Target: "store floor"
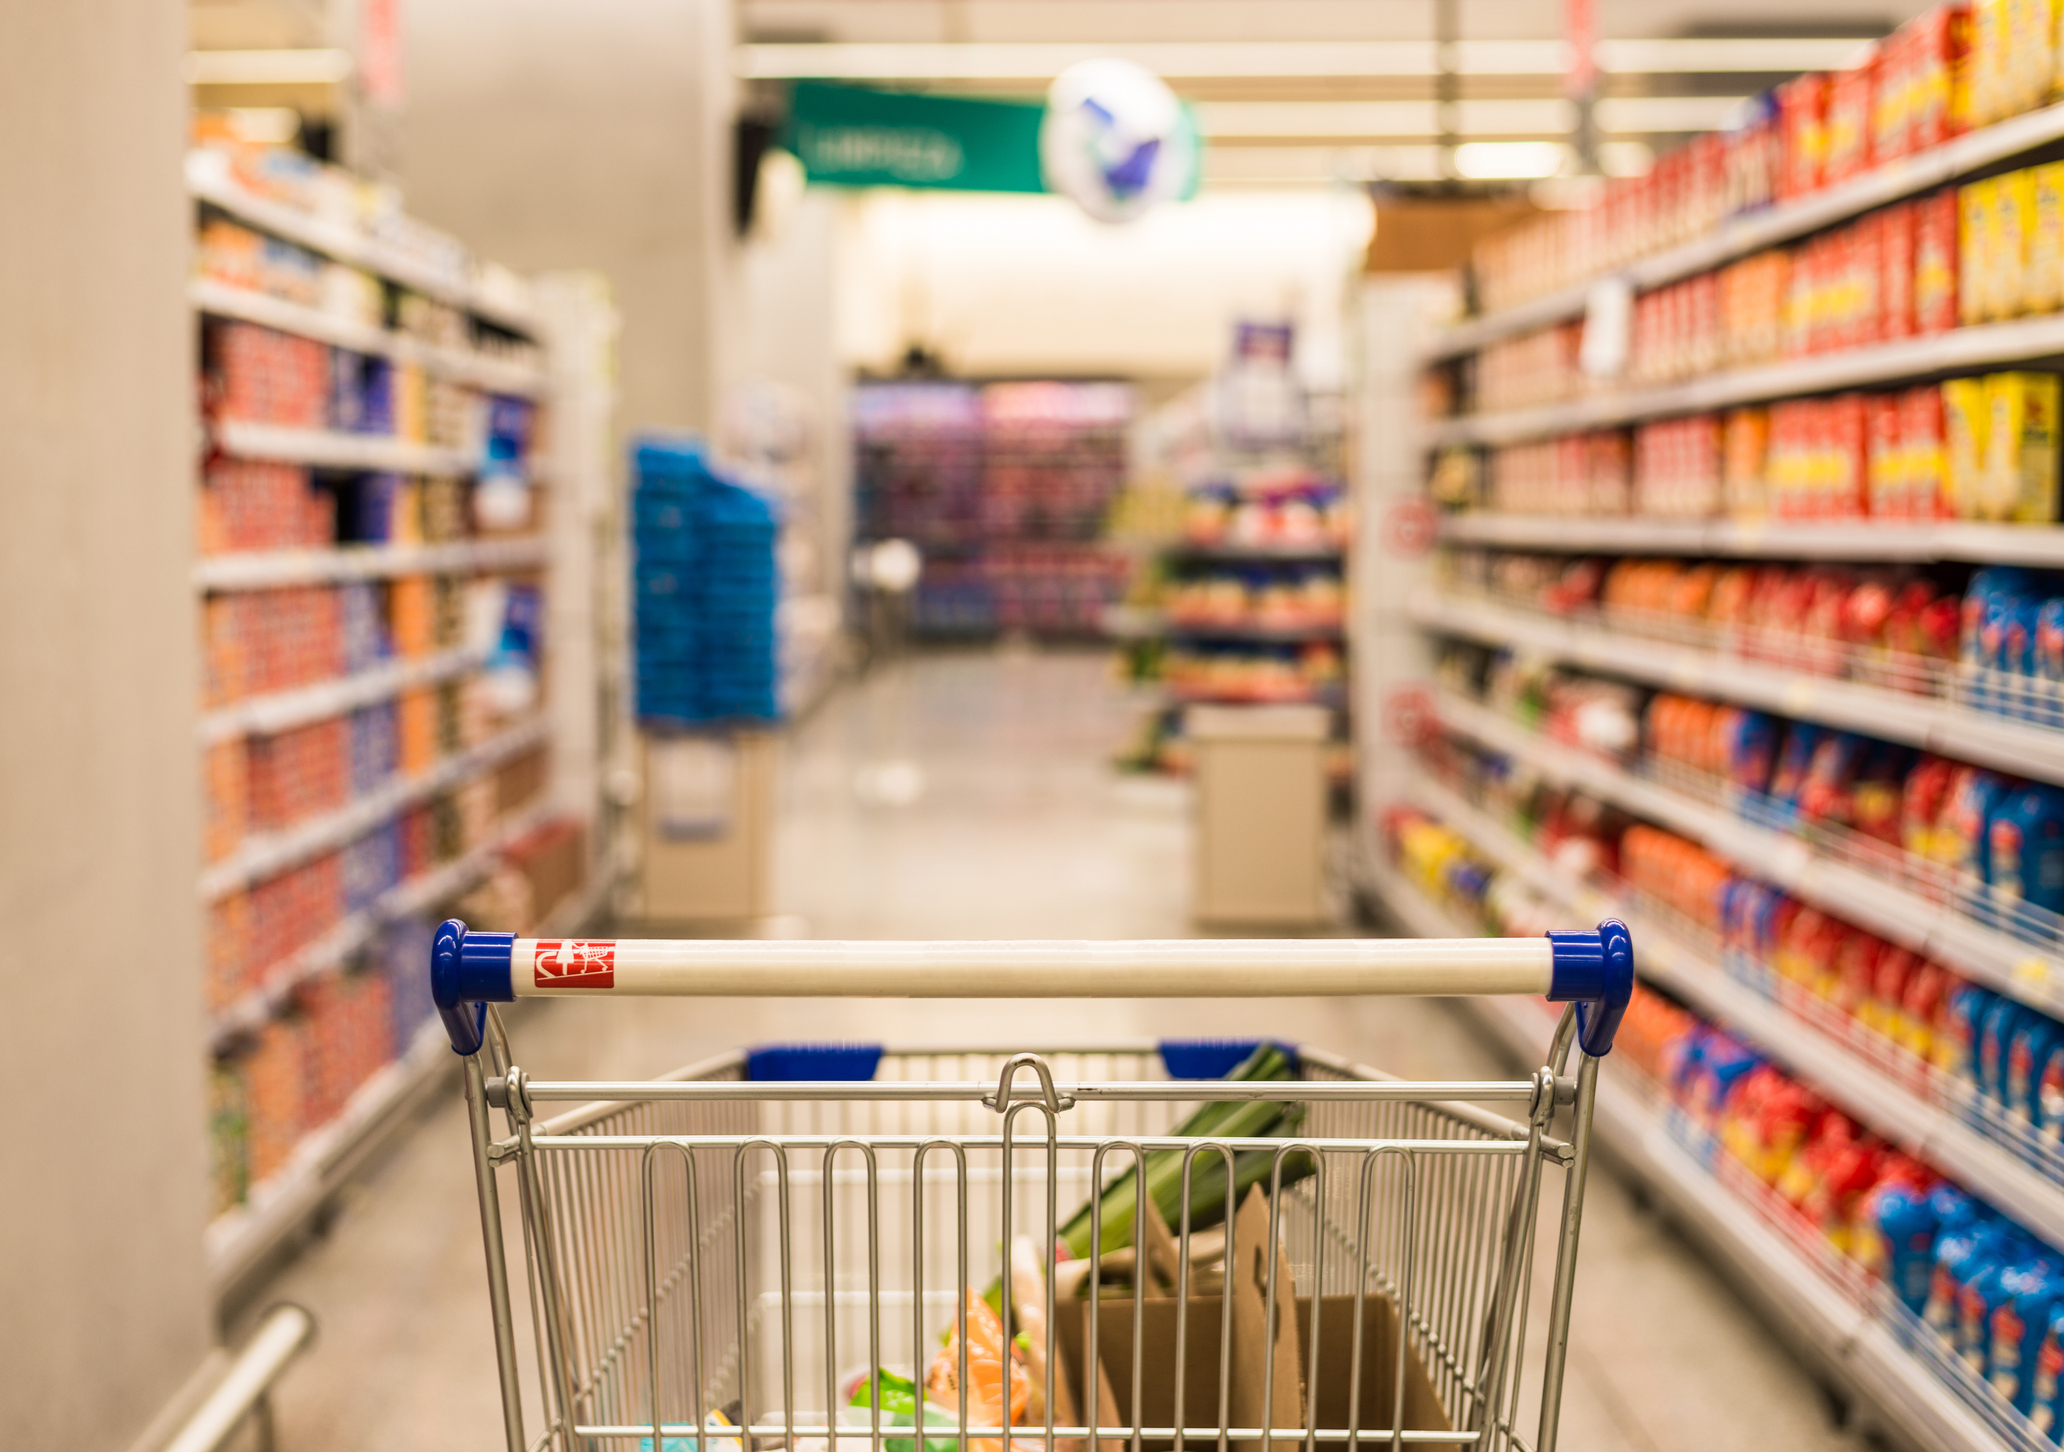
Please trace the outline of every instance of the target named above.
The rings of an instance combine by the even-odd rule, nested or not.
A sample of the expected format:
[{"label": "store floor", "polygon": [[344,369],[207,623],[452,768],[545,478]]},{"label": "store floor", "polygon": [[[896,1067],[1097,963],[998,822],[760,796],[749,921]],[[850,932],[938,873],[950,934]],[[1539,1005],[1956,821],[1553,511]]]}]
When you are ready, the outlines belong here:
[{"label": "store floor", "polygon": [[[779,858],[780,931],[830,937],[1172,936],[1185,934],[1186,798],[1177,784],[1117,777],[1104,764],[1131,719],[1097,655],[1019,651],[927,655],[879,672],[832,699],[791,737],[783,764]],[[446,1101],[344,1202],[330,1232],[280,1278],[275,1295],[308,1305],[322,1325],[317,1347],[287,1375],[277,1402],[282,1452],[452,1452],[499,1447],[499,1412],[475,1203],[461,1107]],[[1452,1007],[1434,1001],[1292,1002],[1072,1004],[1026,1000],[971,1003],[682,1001],[533,1004],[512,1026],[520,1062],[556,1077],[648,1075],[734,1045],[777,1038],[1077,1042],[1162,1034],[1263,1033],[1316,1043],[1412,1078],[1504,1077],[1507,1071]],[[1601,1173],[1588,1198],[1562,1444],[1586,1452],[1792,1452],[1859,1445],[1828,1426],[1819,1392],[1733,1295],[1676,1237]]]}]

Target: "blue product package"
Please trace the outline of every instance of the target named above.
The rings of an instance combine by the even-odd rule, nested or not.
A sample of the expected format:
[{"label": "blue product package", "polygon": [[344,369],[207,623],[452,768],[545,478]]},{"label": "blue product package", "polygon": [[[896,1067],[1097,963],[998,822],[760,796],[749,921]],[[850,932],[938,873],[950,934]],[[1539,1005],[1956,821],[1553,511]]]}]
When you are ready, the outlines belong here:
[{"label": "blue product package", "polygon": [[2028,1412],[2030,1422],[2041,1435],[2056,1441],[2059,1431],[2058,1417],[2060,1373],[2064,1373],[2064,1304],[2052,1309],[2049,1323],[2039,1345],[2031,1375],[2031,1394]]},{"label": "blue product package", "polygon": [[1970,1195],[1954,1184],[1945,1181],[1935,1187],[1928,1197],[1929,1204],[1937,1219],[1940,1229],[1944,1230],[1969,1224],[1983,1217],[1981,1207]]},{"label": "blue product package", "polygon": [[2031,1408],[2035,1380],[2028,1370],[2035,1363],[2060,1293],[2064,1293],[2057,1266],[2049,1257],[2038,1254],[2009,1268],[1999,1277],[2003,1297],[1991,1313],[1987,1375],[1995,1389],[2025,1415]]},{"label": "blue product package", "polygon": [[1927,1298],[1923,1310],[1923,1319],[1946,1348],[1957,1352],[1961,1293],[1974,1258],[2004,1235],[2004,1227],[1991,1218],[1977,1218],[1943,1229],[1937,1236]]},{"label": "blue product package", "polygon": [[1989,818],[1986,867],[1993,908],[2004,926],[2018,926],[2048,936],[2046,918],[2017,912],[2017,903],[2053,916],[2064,912],[2064,790],[2048,785],[2030,785],[2002,795]]},{"label": "blue product package", "polygon": [[2039,1127],[2041,1121],[2040,1086],[2042,1072],[2064,1038],[2064,1032],[2057,1023],[2039,1012],[2029,1011],[2015,1030],[2008,1044],[2003,1102],[2009,1113],[2032,1127]]},{"label": "blue product package", "polygon": [[2005,1073],[2012,1036],[2032,1012],[2011,999],[1999,998],[1988,1010],[1979,1024],[1976,1045],[1976,1083],[1981,1097],[2003,1104],[2005,1099]]},{"label": "blue product package", "polygon": [[1786,734],[1772,770],[1769,792],[1772,801],[1785,807],[1796,808],[1798,801],[1798,794],[1808,777],[1814,756],[1822,741],[1829,734],[1828,729],[1807,723],[1793,723]]},{"label": "blue product package", "polygon": [[2064,725],[2064,595],[2044,599],[2037,612],[2032,658],[2037,700],[2037,719],[2043,724],[2051,726]]},{"label": "blue product package", "polygon": [[1982,1242],[1965,1265],[1959,1293],[1955,1351],[1972,1371],[1982,1377],[1989,1377],[1993,1313],[2010,1297],[2006,1282],[2009,1271],[2032,1255],[2034,1249],[2013,1229],[2002,1227],[2000,1233]]},{"label": "blue product package", "polygon": [[1886,1280],[1893,1293],[1912,1311],[1919,1315],[1927,1303],[1940,1217],[1931,1197],[1909,1185],[1893,1184],[1877,1193],[1873,1207],[1874,1220],[1886,1252]]},{"label": "blue product package", "polygon": [[1996,711],[1998,697],[1993,687],[1994,668],[1986,649],[1996,641],[1996,631],[1987,631],[2002,597],[2013,595],[2026,586],[2027,571],[2014,567],[1989,566],[1976,571],[1971,578],[1961,605],[1959,661],[1964,676],[1969,703],[1979,710]]},{"label": "blue product package", "polygon": [[2035,1087],[2032,1094],[2033,1121],[2039,1138],[2053,1150],[2064,1142],[2064,1025],[2060,1027],[2051,1049],[2035,1070]]},{"label": "blue product package", "polygon": [[1951,991],[1945,1008],[1943,1030],[1936,1037],[1936,1063],[1948,1076],[1976,1084],[1977,1076],[1978,1042],[1984,1020],[2000,1000],[1988,990],[1964,983]]},{"label": "blue product package", "polygon": [[1780,728],[1777,719],[1758,711],[1731,709],[1722,728],[1727,778],[1731,786],[1744,792],[1761,795],[1769,791],[1777,750]]}]

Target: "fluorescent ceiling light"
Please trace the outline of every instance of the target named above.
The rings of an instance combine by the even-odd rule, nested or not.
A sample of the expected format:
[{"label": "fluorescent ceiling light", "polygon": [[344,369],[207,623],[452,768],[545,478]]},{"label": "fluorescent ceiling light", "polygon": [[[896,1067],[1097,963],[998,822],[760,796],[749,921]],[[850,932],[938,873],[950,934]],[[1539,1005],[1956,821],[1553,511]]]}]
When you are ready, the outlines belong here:
[{"label": "fluorescent ceiling light", "polygon": [[[1231,101],[1198,103],[1194,108],[1206,137],[1284,140],[1307,137],[1422,138],[1440,136],[1438,104],[1432,101]],[[1640,97],[1600,101],[1596,115],[1601,130],[1614,134],[1711,130],[1724,124],[1740,97]],[[1455,132],[1463,136],[1565,136],[1576,126],[1576,108],[1566,100],[1548,99],[1464,100],[1457,104]]]},{"label": "fluorescent ceiling light", "polygon": [[[1438,72],[1437,49],[1432,41],[1257,41],[1100,44],[1028,42],[930,43],[751,43],[734,49],[733,70],[743,78],[911,81],[1046,81],[1081,60],[1107,56],[1129,59],[1168,79],[1431,76]],[[1860,43],[1853,38],[1601,40],[1595,52],[1600,68],[1611,73],[1787,72],[1841,68],[1857,61]],[[1455,70],[1464,75],[1563,75],[1568,51],[1561,40],[1462,41],[1455,46]]]},{"label": "fluorescent ceiling light", "polygon": [[1459,176],[1473,180],[1538,179],[1555,175],[1564,166],[1567,150],[1561,143],[1540,141],[1516,142],[1473,142],[1456,146],[1454,153],[1454,167]]},{"label": "fluorescent ceiling light", "polygon": [[340,49],[281,49],[277,50],[213,50],[189,52],[185,62],[185,79],[192,85],[332,84],[346,79],[353,71],[351,55]]}]

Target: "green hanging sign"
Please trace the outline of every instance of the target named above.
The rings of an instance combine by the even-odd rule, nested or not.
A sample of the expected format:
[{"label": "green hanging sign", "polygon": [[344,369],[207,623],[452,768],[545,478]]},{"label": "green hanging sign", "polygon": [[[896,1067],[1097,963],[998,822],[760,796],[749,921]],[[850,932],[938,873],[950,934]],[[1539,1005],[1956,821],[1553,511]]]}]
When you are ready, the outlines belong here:
[{"label": "green hanging sign", "polygon": [[974,191],[1044,193],[1038,138],[1045,107],[1036,103],[969,99],[884,91],[814,82],[799,82],[793,87],[787,145],[802,160],[809,183],[853,187],[890,186]]}]

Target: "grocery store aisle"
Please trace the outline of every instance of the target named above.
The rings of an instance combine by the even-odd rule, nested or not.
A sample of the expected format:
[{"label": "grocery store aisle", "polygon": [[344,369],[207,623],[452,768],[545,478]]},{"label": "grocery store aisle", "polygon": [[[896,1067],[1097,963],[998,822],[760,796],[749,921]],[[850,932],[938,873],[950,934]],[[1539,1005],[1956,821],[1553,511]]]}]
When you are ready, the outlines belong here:
[{"label": "grocery store aisle", "polygon": [[[1127,720],[1100,658],[1068,651],[933,654],[880,671],[834,699],[793,734],[784,763],[780,859],[784,930],[822,936],[1162,936],[1184,934],[1185,794],[1175,783],[1121,779],[1104,765]],[[323,1326],[316,1351],[288,1376],[280,1397],[281,1446],[289,1452],[453,1452],[499,1445],[494,1369],[462,1113],[447,1099],[343,1207],[331,1233],[281,1279],[276,1294],[309,1305]],[[1799,1452],[1855,1445],[1827,1427],[1814,1386],[1682,1243],[1601,1174],[1589,1200],[1563,1445],[1592,1452]],[[1107,1003],[1088,1019],[1077,1004],[1009,1000],[974,1004],[883,1001],[552,1004],[515,1022],[519,1059],[554,1076],[644,1076],[736,1044],[778,1038],[1102,1040],[1165,1033],[1262,1033],[1326,1045],[1408,1077],[1494,1077],[1506,1069],[1455,1012],[1433,1002]]]}]

